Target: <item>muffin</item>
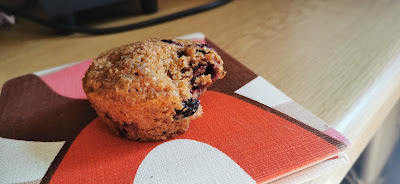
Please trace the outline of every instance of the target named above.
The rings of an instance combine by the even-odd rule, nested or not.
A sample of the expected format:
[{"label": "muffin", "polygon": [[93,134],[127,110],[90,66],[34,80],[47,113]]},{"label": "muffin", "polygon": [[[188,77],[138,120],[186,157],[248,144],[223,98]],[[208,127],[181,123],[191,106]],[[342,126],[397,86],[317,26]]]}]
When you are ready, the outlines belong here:
[{"label": "muffin", "polygon": [[206,45],[188,40],[184,40],[168,38],[154,38],[115,48],[101,54],[93,60],[83,79],[83,88],[90,102],[99,116],[110,128],[114,134],[129,139],[142,142],[149,141],[159,141],[178,136],[187,130],[191,121],[201,116],[202,108],[198,99],[213,82],[224,77],[226,73],[223,67],[223,61],[214,49]]}]

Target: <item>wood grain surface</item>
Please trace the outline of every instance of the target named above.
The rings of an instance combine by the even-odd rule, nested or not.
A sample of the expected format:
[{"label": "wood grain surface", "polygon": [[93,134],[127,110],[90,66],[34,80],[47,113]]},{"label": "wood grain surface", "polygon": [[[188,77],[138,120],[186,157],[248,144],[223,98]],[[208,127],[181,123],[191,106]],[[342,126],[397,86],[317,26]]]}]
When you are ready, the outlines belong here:
[{"label": "wood grain surface", "polygon": [[[256,73],[272,83],[300,104],[351,139],[353,145],[346,151],[353,163],[381,124],[400,96],[400,1],[381,0],[351,1],[338,0],[328,1],[251,0],[247,1],[236,0],[223,7],[166,23],[141,29],[116,34],[97,36],[91,36],[79,34],[67,35],[56,34],[51,30],[18,18],[16,25],[0,29],[0,85],[14,77],[73,62],[95,57],[100,53],[113,47],[151,37],[164,36],[174,37],[194,32],[203,32],[207,37]],[[159,16],[203,4],[211,0],[192,1],[175,0],[171,1],[159,1],[159,12],[153,15],[130,17],[109,23],[97,23],[96,27],[112,26],[124,24]],[[308,183],[339,183],[352,165],[350,164],[344,167]]]}]

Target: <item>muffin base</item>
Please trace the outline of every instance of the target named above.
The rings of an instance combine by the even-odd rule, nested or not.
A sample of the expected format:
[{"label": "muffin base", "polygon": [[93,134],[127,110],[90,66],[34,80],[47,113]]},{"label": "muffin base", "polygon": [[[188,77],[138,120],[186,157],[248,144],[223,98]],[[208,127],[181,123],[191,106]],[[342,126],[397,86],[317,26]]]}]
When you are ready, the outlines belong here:
[{"label": "muffin base", "polygon": [[195,119],[201,116],[202,112],[202,106],[200,105],[197,110],[195,114],[191,115],[191,116],[169,122],[164,122],[160,123],[160,126],[149,129],[142,129],[138,128],[138,125],[134,122],[121,122],[115,121],[105,113],[98,112],[99,117],[103,120],[115,135],[131,140],[140,142],[161,141],[178,136],[184,133],[188,130],[191,120]]}]

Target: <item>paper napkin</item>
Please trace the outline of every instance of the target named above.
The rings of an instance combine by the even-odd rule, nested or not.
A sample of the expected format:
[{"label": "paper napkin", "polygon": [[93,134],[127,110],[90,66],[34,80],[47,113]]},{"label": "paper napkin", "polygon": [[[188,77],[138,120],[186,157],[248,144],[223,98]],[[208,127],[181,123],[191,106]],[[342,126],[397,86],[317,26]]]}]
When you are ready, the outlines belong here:
[{"label": "paper napkin", "polygon": [[0,183],[158,183],[297,183],[306,181],[346,164],[348,160],[347,156],[341,152],[349,145],[348,139],[298,104],[267,81],[250,70],[210,41],[201,32],[182,37],[208,44],[219,53],[224,61],[224,66],[228,73],[225,78],[216,82],[200,98],[204,113],[202,117],[191,122],[189,130],[176,138],[161,142],[138,143],[115,136],[97,116],[87,100],[82,88],[81,80],[92,59],[43,71],[9,80],[4,84],[0,98]]}]

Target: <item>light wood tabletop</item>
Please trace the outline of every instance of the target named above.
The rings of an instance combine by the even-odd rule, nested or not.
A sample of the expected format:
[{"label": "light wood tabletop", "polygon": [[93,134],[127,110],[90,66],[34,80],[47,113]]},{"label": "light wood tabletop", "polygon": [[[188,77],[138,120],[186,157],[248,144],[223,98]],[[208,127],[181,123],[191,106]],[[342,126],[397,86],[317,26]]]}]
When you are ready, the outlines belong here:
[{"label": "light wood tabletop", "polygon": [[[350,164],[309,183],[339,183],[375,133],[400,97],[400,1],[382,1],[378,0],[354,1],[316,1],[258,0],[241,1],[237,0],[213,10],[154,26],[116,34],[93,36],[79,34],[67,35],[57,35],[50,30],[25,20],[18,19],[16,25],[0,29],[0,85],[12,78],[34,72],[73,62],[95,57],[100,53],[113,47],[151,37],[164,36],[173,37],[201,31],[209,39],[259,75],[263,77],[314,114],[342,133],[352,141],[352,145],[346,152],[350,158]],[[209,2],[209,0],[195,1],[173,0],[175,1],[159,1],[159,12],[151,15],[128,18],[96,26],[114,26],[160,16]]]}]

